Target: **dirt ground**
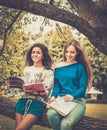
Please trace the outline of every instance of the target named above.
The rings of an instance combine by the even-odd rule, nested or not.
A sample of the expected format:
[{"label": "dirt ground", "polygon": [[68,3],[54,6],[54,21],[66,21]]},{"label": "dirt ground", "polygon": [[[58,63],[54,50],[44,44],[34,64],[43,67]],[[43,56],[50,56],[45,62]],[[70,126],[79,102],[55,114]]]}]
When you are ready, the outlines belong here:
[{"label": "dirt ground", "polygon": [[2,115],[0,115],[0,130],[15,130],[15,121],[9,118]]},{"label": "dirt ground", "polygon": [[[11,118],[1,115],[0,116],[0,130],[15,130],[15,120],[12,120]],[[35,125],[30,129],[33,130],[53,130],[45,127],[43,127],[36,125]]]}]

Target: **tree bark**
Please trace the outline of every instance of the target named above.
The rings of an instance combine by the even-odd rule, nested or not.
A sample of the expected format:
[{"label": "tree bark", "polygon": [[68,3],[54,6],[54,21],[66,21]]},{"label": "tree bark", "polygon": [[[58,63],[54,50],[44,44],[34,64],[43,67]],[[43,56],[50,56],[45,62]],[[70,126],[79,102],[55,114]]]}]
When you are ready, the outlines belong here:
[{"label": "tree bark", "polygon": [[[86,129],[93,130],[107,130],[107,121],[105,120],[96,119],[91,117],[84,116],[74,127],[73,130],[88,130]],[[0,96],[0,114],[5,115],[3,116],[7,116],[13,119],[15,119],[15,114],[14,110],[15,102],[5,97]],[[39,124],[38,125],[50,128],[50,126],[47,119],[46,114],[46,109],[41,120],[37,120],[39,121],[35,124]]]}]

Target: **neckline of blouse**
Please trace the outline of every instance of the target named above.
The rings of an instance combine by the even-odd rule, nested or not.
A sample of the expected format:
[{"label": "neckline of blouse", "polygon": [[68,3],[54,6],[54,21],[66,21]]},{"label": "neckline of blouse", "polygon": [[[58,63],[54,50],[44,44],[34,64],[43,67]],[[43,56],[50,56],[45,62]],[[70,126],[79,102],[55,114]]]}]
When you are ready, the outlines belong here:
[{"label": "neckline of blouse", "polygon": [[55,68],[64,67],[65,67],[77,64],[79,62],[77,62],[70,64],[66,64],[65,62],[61,62],[63,63],[58,66]]}]

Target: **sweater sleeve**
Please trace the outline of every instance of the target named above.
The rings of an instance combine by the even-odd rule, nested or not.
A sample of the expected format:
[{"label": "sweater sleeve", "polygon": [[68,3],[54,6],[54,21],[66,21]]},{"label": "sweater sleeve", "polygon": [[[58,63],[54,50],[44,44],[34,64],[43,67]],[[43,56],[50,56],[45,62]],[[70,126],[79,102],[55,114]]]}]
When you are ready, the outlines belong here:
[{"label": "sweater sleeve", "polygon": [[72,94],[73,97],[76,98],[80,98],[84,95],[85,95],[87,87],[87,81],[88,81],[86,69],[85,70],[84,66],[81,65],[78,70],[79,82],[79,89]]},{"label": "sweater sleeve", "polygon": [[45,85],[47,92],[47,96],[49,96],[51,92],[53,87],[53,83],[54,79],[53,72],[52,70],[47,70],[47,72],[45,78],[43,82]]}]

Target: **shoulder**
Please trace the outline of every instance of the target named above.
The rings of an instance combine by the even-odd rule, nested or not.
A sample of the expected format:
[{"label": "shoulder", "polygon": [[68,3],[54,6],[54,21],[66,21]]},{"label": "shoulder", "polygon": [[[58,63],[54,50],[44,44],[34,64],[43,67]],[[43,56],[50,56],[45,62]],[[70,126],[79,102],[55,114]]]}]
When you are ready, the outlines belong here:
[{"label": "shoulder", "polygon": [[77,63],[77,68],[79,71],[84,73],[85,71],[86,73],[86,69],[84,65],[80,63]]},{"label": "shoulder", "polygon": [[23,72],[26,73],[28,72],[31,73],[34,71],[34,67],[32,66],[27,66],[25,67]]},{"label": "shoulder", "polygon": [[35,68],[32,66],[27,66],[24,68],[24,71],[29,70],[31,70]]},{"label": "shoulder", "polygon": [[81,69],[86,67],[82,64],[80,63],[79,63],[75,64],[78,65],[76,66],[80,68]]},{"label": "shoulder", "polygon": [[57,64],[56,64],[55,68],[59,68],[65,66],[65,62],[61,62]]},{"label": "shoulder", "polygon": [[53,70],[51,69],[45,69],[44,68],[45,72],[49,73],[53,73]]}]

